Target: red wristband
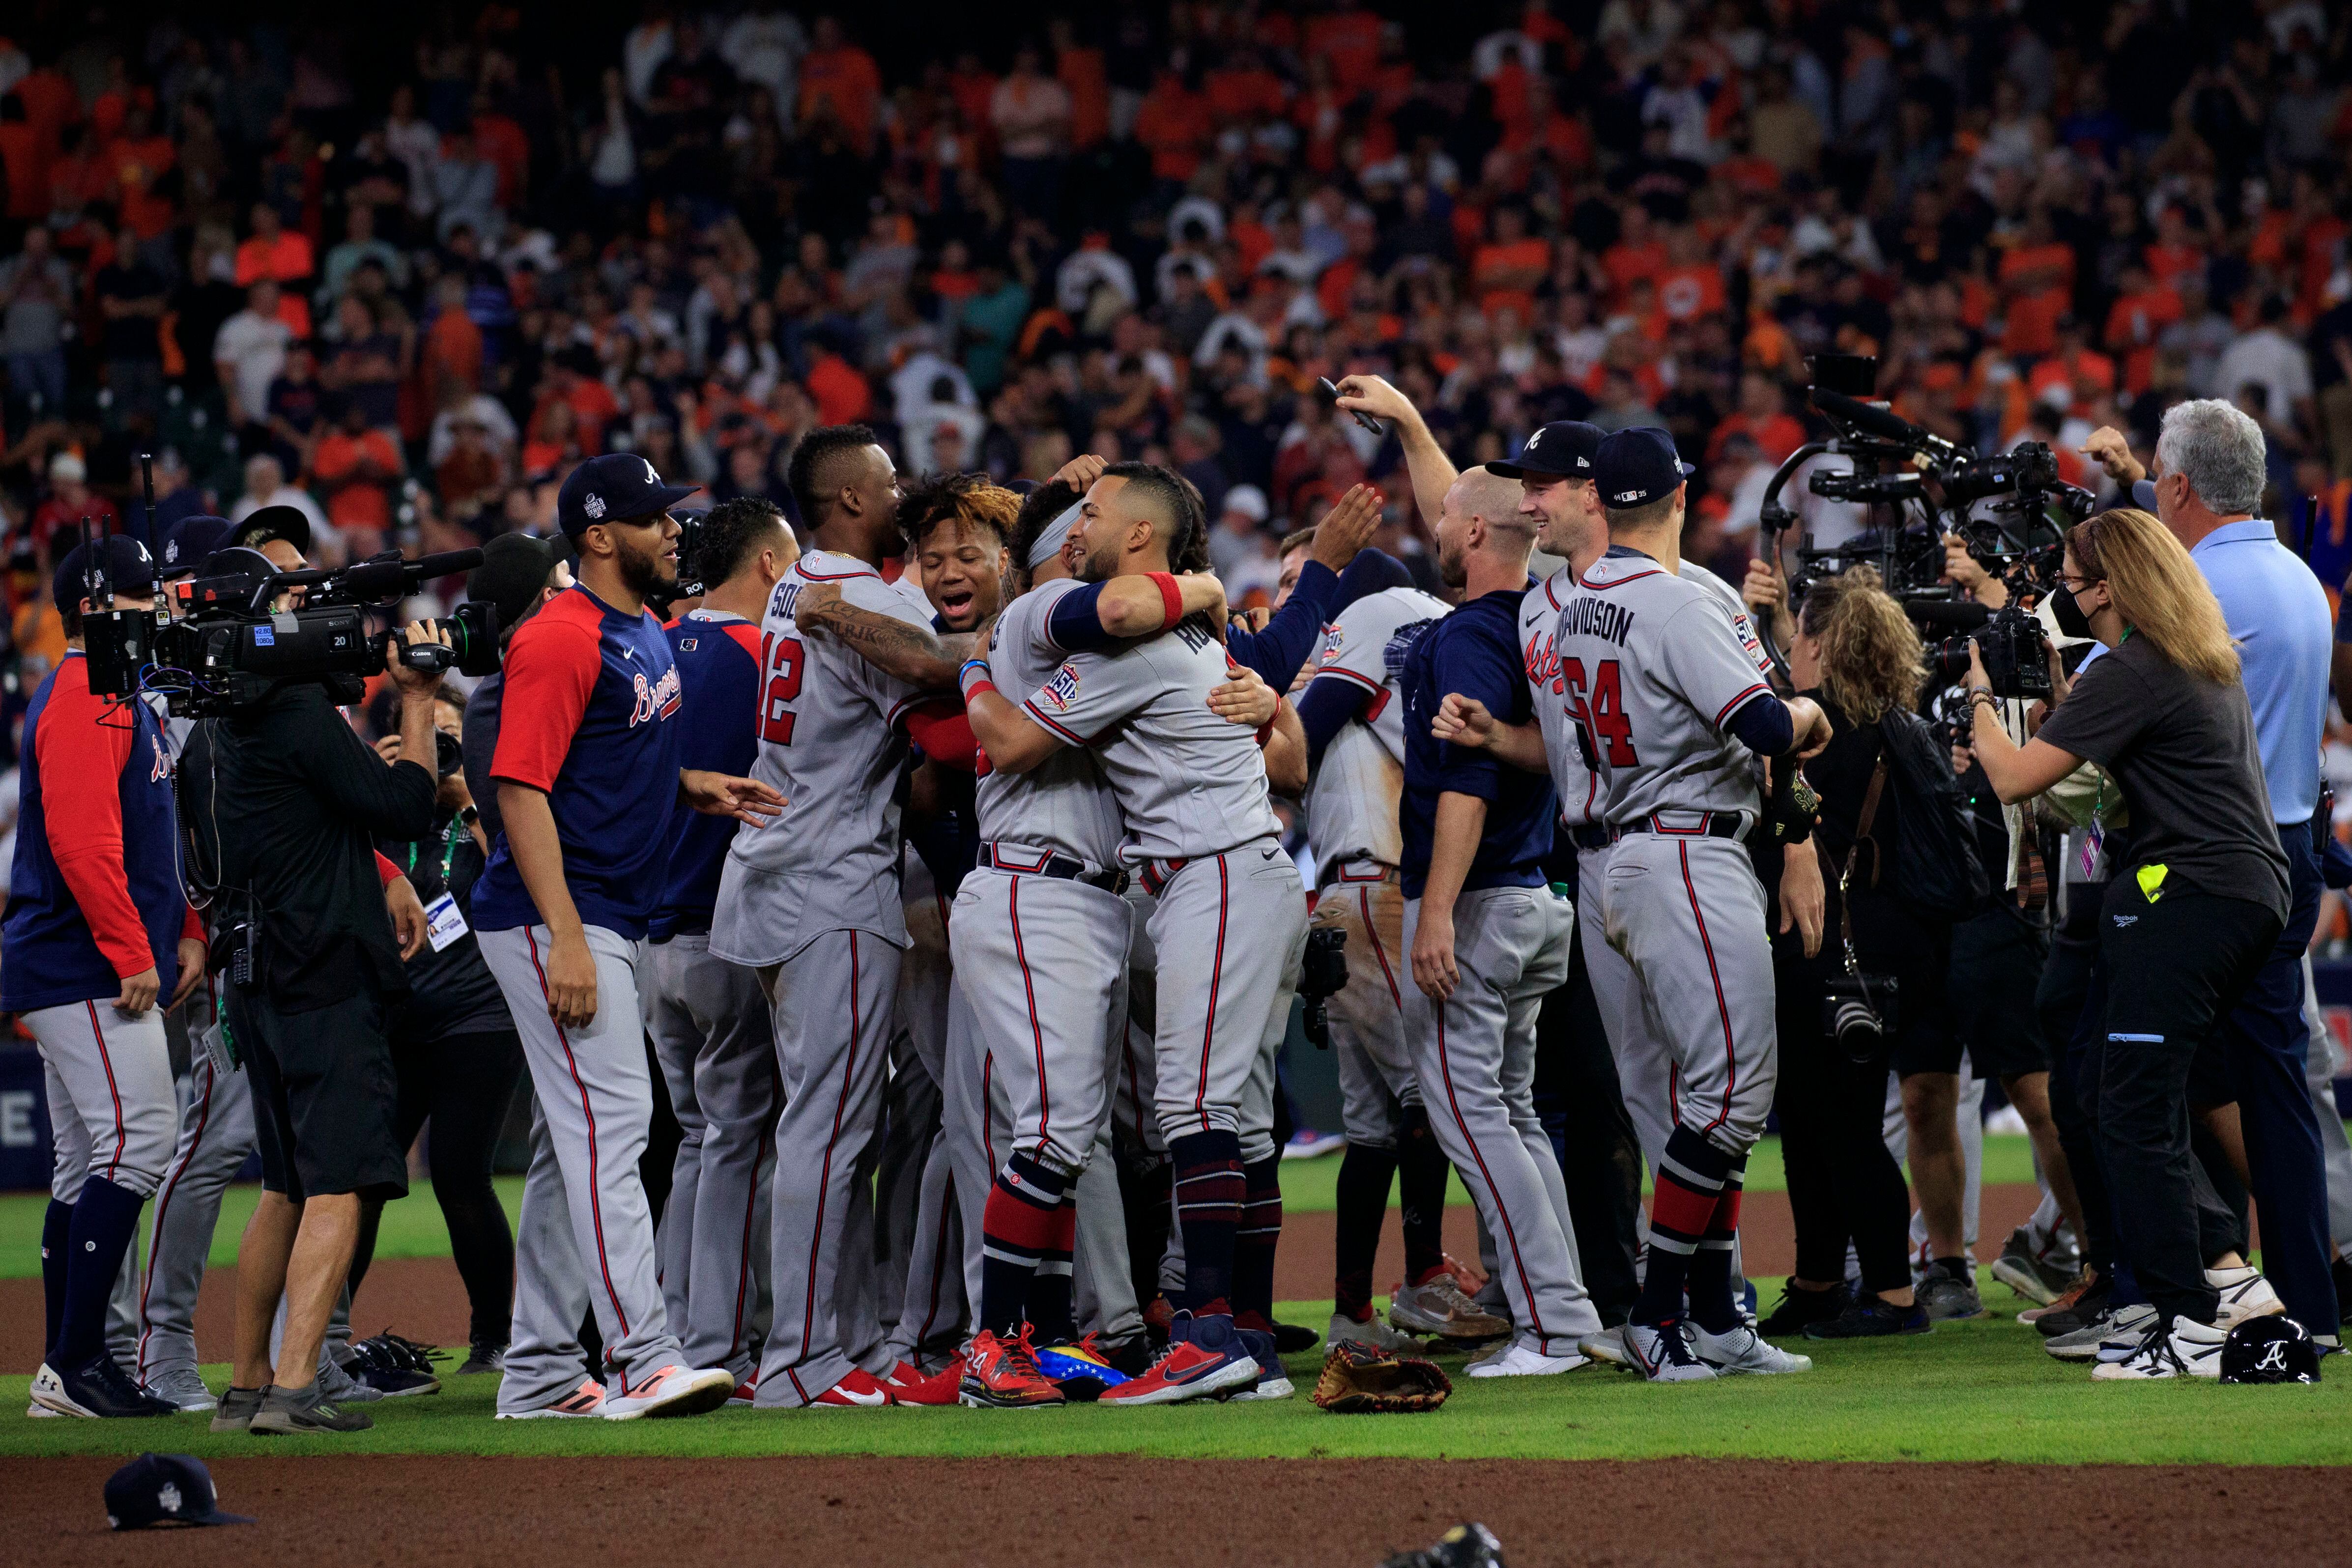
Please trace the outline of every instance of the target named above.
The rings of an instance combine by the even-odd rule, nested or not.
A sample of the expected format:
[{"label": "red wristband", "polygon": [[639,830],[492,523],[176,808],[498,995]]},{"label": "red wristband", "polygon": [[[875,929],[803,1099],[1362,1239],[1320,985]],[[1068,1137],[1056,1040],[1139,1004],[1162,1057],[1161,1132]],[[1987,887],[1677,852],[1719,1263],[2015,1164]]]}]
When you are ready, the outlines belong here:
[{"label": "red wristband", "polygon": [[988,678],[982,677],[970,684],[963,690],[963,700],[968,705],[980,694],[984,693],[993,695],[999,695],[998,690]]},{"label": "red wristband", "polygon": [[1163,600],[1164,614],[1163,632],[1173,628],[1183,617],[1183,609],[1181,592],[1175,577],[1172,573],[1156,572],[1148,575],[1160,590]]},{"label": "red wristband", "polygon": [[1275,731],[1276,722],[1271,718],[1255,732],[1255,743],[1261,750],[1268,744]]}]

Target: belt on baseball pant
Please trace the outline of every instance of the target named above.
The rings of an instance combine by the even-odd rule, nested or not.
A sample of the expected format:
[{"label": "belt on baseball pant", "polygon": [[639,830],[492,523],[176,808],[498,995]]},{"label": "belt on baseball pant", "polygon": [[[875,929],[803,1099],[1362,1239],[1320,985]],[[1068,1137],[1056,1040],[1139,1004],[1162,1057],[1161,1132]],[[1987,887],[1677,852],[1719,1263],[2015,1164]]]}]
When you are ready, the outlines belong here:
[{"label": "belt on baseball pant", "polygon": [[1344,884],[1350,885],[1395,883],[1400,876],[1396,868],[1378,860],[1368,857],[1358,857],[1340,862],[1318,889],[1318,893],[1332,886]]},{"label": "belt on baseball pant", "polygon": [[1012,873],[1039,875],[1075,882],[1122,895],[1129,883],[1127,872],[1116,869],[1089,869],[1086,862],[1055,852],[1018,846],[1004,847],[984,844],[979,849],[978,863]]},{"label": "belt on baseball pant", "polygon": [[1744,838],[1748,824],[1745,812],[1696,811],[1666,811],[1657,813],[1621,825],[1590,824],[1570,830],[1571,840],[1580,850],[1605,847],[1631,835],[1646,833],[1673,838],[1704,837],[1736,841]]}]

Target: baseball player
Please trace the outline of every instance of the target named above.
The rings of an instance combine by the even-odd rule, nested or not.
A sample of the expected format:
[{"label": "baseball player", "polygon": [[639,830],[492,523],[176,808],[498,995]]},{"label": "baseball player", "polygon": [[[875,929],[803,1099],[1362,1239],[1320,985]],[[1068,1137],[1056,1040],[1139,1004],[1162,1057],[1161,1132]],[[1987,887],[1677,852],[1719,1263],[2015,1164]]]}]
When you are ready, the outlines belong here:
[{"label": "baseball player", "polygon": [[[752,972],[709,955],[709,935],[724,859],[740,824],[730,818],[688,814],[676,823],[664,892],[650,921],[645,1019],[682,1130],[670,1191],[656,1234],[665,1305],[688,1365],[722,1367],[736,1377],[736,1397],[747,1399],[770,1319],[769,1205],[771,1144],[778,1092],[767,1001]],[[756,620],[781,575],[798,559],[799,548],[779,507],[759,497],[744,497],[720,505],[703,518],[695,564],[707,589],[698,608],[664,629],[681,679],[681,766],[736,776],[747,775],[756,757],[754,730],[761,663]]]},{"label": "baseball player", "polygon": [[[559,493],[558,521],[579,549],[578,580],[519,632],[507,653],[501,727],[491,772],[498,784],[502,831],[472,901],[481,950],[507,998],[523,1043],[597,1320],[608,1375],[599,1413],[611,1420],[693,1414],[725,1403],[735,1384],[724,1368],[689,1366],[667,1319],[658,1280],[651,1213],[637,1170],[653,1108],[638,998],[644,939],[661,893],[675,805],[756,823],[782,804],[772,790],[750,779],[680,768],[682,691],[670,645],[644,603],[646,592],[675,578],[678,527],[667,509],[690,492],[666,485],[643,458],[613,454],[581,465]],[[520,1291],[501,1409],[565,1402],[577,1391],[577,1370],[550,1350],[571,1337],[569,1324],[527,1320]]]},{"label": "baseball player", "polygon": [[1404,900],[1399,875],[1406,720],[1399,684],[1406,651],[1449,607],[1413,587],[1402,566],[1390,561],[1391,584],[1342,608],[1327,630],[1316,673],[1297,700],[1315,775],[1306,802],[1308,841],[1315,851],[1318,895],[1312,924],[1345,933],[1348,984],[1328,1001],[1331,1040],[1339,1076],[1347,1145],[1338,1180],[1334,1310],[1328,1334],[1398,1349],[1411,1343],[1373,1313],[1372,1273],[1391,1179],[1400,1178],[1408,1289],[1446,1276],[1441,1226],[1451,1165],[1432,1129],[1405,1033],[1404,994],[1411,983],[1402,933]]},{"label": "baseball player", "polygon": [[1233,1322],[1235,1241],[1244,1206],[1240,1106],[1278,993],[1304,945],[1304,906],[1267,796],[1266,768],[1249,737],[1223,721],[1209,701],[1229,668],[1213,622],[1189,612],[1180,581],[1168,569],[1203,528],[1198,496],[1176,475],[1150,464],[1113,464],[1089,488],[1067,549],[1088,583],[1140,572],[1157,577],[1170,633],[1117,650],[1074,654],[1018,708],[979,686],[968,706],[994,769],[1026,773],[1066,745],[1095,748],[1128,824],[1119,857],[1159,898],[1149,929],[1160,960],[1155,1032],[1157,1113],[1171,1153],[1186,1265],[1185,1309],[1173,1314],[1169,1353],[1147,1374],[1104,1393],[1105,1403],[1162,1404],[1256,1385],[1262,1367]]},{"label": "baseball player", "polygon": [[[167,1415],[175,1407],[142,1389],[108,1350],[108,1310],[145,1199],[160,1180],[174,1138],[176,1107],[160,1007],[177,1007],[203,978],[204,937],[181,890],[170,758],[152,714],[143,703],[118,703],[91,691],[81,636],[83,615],[107,610],[152,611],[156,569],[144,546],[118,534],[76,547],[57,568],[52,593],[67,633],[68,655],[37,689],[24,717],[20,804],[8,914],[0,941],[0,1008],[21,1016],[41,1054],[57,1155],[41,1242],[47,1316],[44,1360],[31,1386],[34,1405],[68,1416],[111,1417]],[[114,591],[111,603],[89,598],[84,579],[101,563]]]},{"label": "baseball player", "polygon": [[1641,427],[1605,437],[1592,457],[1595,486],[1608,516],[1611,548],[1580,575],[1560,611],[1554,648],[1563,713],[1575,726],[1610,842],[1599,883],[1604,937],[1638,977],[1647,1025],[1673,1058],[1670,1104],[1676,1121],[1657,1157],[1646,1278],[1623,1340],[1637,1367],[1656,1381],[1691,1381],[1726,1372],[1792,1372],[1811,1365],[1759,1340],[1732,1297],[1731,1272],[1744,1165],[1770,1106],[1777,1051],[1766,910],[1742,841],[1761,813],[1752,758],[1817,749],[1829,737],[1827,720],[1809,699],[1774,697],[1732,612],[1716,593],[1678,575],[1685,474],[1666,432]]},{"label": "baseball player", "polygon": [[879,562],[897,547],[899,483],[888,456],[864,425],[814,430],[794,451],[790,481],[817,545],[780,580],[763,612],[757,779],[772,787],[783,808],[776,821],[734,840],[721,878],[709,948],[723,959],[758,968],[771,1001],[785,1106],[777,1124],[772,1228],[775,1309],[753,1399],[761,1407],[890,1405],[895,1396],[877,1375],[900,1375],[875,1318],[871,1292],[844,1288],[853,1245],[870,1248],[871,1211],[853,1204],[858,1170],[877,1130],[906,924],[897,870],[903,849],[896,792],[911,736],[942,762],[971,749],[953,699],[926,702],[926,689],[951,689],[954,667],[931,628],[932,609],[913,582],[884,580]]}]

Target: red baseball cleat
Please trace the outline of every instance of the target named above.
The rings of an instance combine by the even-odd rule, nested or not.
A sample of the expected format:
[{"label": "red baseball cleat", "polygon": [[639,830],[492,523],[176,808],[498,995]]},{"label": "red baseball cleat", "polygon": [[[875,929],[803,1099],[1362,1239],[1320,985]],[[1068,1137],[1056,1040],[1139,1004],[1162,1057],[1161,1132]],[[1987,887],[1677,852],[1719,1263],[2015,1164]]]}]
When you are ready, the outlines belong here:
[{"label": "red baseball cleat", "polygon": [[967,1352],[958,1391],[961,1403],[972,1407],[1021,1408],[1064,1405],[1063,1393],[1038,1371],[1025,1327],[1020,1335],[1010,1339],[984,1330],[976,1335]]},{"label": "red baseball cleat", "polygon": [[1105,1405],[1139,1406],[1189,1401],[1255,1385],[1261,1371],[1230,1317],[1216,1315],[1195,1319],[1189,1312],[1177,1312],[1171,1322],[1169,1347],[1146,1374],[1103,1392],[1098,1402]]},{"label": "red baseball cleat", "polygon": [[891,1389],[861,1370],[853,1368],[845,1377],[809,1404],[810,1408],[878,1407],[895,1405],[898,1401]]},{"label": "red baseball cleat", "polygon": [[914,1364],[901,1359],[883,1382],[899,1405],[937,1406],[956,1405],[961,1371],[960,1365],[951,1365],[940,1374],[927,1376]]}]

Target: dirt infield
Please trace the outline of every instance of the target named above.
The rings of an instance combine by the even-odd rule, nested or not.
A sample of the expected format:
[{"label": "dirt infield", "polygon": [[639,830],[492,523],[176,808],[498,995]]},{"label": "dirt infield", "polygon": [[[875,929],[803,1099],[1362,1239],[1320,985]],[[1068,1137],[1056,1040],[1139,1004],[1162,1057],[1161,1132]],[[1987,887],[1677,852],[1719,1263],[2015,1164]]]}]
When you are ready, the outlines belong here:
[{"label": "dirt infield", "polygon": [[257,1516],[256,1527],[111,1535],[99,1501],[110,1460],[22,1460],[0,1467],[16,1542],[36,1543],[44,1567],[329,1561],[343,1565],[533,1564],[949,1563],[1042,1568],[1120,1563],[1140,1568],[1375,1568],[1389,1552],[1430,1542],[1453,1522],[1477,1518],[1498,1533],[1512,1568],[1570,1563],[1670,1568],[1835,1563],[1914,1568],[1923,1553],[1971,1542],[1998,1556],[2003,1528],[2036,1545],[2063,1540],[2068,1567],[2203,1565],[2258,1542],[2269,1561],[2342,1562],[2340,1526],[2326,1505],[2342,1472],[2280,1468],[2090,1468],[1668,1460],[1641,1462],[1045,1459],[545,1460],[378,1457],[222,1459],[213,1469],[226,1510]]},{"label": "dirt infield", "polygon": [[[362,1335],[390,1327],[425,1343],[462,1346],[467,1339],[467,1308],[459,1281],[447,1260],[380,1260],[372,1270],[354,1307],[353,1321]],[[1318,1300],[1331,1294],[1333,1215],[1324,1212],[1288,1215],[1277,1257],[1276,1292],[1278,1300]],[[1742,1231],[1748,1270],[1759,1277],[1785,1274],[1793,1266],[1793,1228],[1784,1194],[1750,1194],[1743,1203]],[[0,1367],[29,1374],[39,1363],[44,1313],[38,1279],[0,1280]],[[229,1359],[233,1325],[234,1269],[210,1270],[201,1291],[196,1324],[199,1356],[207,1363]],[[2010,1230],[2032,1212],[2039,1195],[2029,1184],[1988,1185],[1983,1193],[1979,1260],[1989,1263]],[[1457,1205],[1446,1213],[1447,1246],[1458,1258],[1476,1258],[1474,1211]],[[1374,1277],[1384,1287],[1403,1272],[1399,1216],[1391,1210]]]}]

